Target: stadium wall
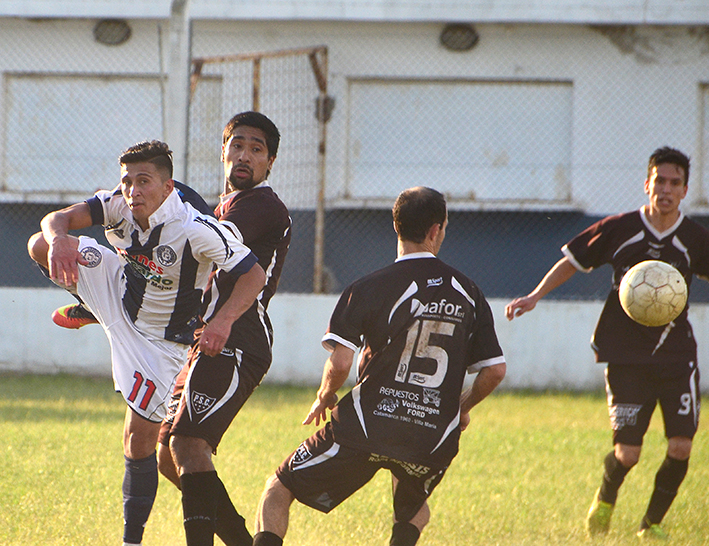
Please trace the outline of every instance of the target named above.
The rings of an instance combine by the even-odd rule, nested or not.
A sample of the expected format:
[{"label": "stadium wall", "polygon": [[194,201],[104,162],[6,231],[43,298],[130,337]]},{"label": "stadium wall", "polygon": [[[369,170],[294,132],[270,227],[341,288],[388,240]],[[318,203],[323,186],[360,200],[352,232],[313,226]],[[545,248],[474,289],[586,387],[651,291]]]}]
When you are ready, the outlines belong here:
[{"label": "stadium wall", "polygon": [[[542,301],[532,314],[509,322],[504,319],[503,309],[508,300],[491,299],[498,335],[508,363],[508,374],[503,385],[509,389],[558,389],[582,391],[597,390],[603,387],[603,367],[595,362],[589,346],[589,340],[602,306],[600,301]],[[55,374],[62,373],[110,377],[110,357],[108,344],[102,330],[94,325],[76,331],[64,330],[53,325],[50,318],[52,310],[70,300],[61,289],[30,289],[2,288],[0,292],[0,305],[7,320],[0,322],[0,372]],[[277,294],[272,300],[270,311],[275,333],[274,362],[266,378],[267,382],[318,386],[328,352],[319,344],[338,296],[331,295]],[[709,327],[709,304],[694,304],[689,311],[695,332],[705,332]],[[709,359],[709,343],[699,338],[699,364],[704,370]],[[705,374],[700,385],[705,393],[709,387],[709,374]]]}]

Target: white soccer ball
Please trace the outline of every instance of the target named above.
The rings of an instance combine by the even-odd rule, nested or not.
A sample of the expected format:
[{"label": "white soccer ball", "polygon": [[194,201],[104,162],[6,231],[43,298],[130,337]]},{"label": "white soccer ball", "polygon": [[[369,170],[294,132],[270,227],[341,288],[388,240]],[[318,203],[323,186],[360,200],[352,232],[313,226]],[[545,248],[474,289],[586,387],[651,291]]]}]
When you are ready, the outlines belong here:
[{"label": "white soccer ball", "polygon": [[631,319],[645,326],[662,326],[668,324],[679,316],[685,307],[688,294],[686,282],[678,270],[666,262],[654,260],[648,260],[639,263],[627,271],[620,282],[619,291],[619,297],[622,308]]}]

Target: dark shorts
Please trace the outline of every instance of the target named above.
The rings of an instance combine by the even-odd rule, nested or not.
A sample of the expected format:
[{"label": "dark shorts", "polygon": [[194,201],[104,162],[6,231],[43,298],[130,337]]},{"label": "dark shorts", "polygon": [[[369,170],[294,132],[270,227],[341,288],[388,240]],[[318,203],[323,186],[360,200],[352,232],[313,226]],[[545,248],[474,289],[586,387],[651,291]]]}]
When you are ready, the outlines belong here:
[{"label": "dark shorts", "polygon": [[371,480],[377,471],[382,468],[388,469],[397,479],[398,483],[393,501],[396,521],[407,522],[414,517],[443,477],[447,468],[431,468],[353,449],[337,444],[333,438],[331,422],[303,442],[277,469],[276,474],[283,485],[302,503],[326,514]]},{"label": "dark shorts", "polygon": [[644,436],[647,430],[657,402],[659,402],[663,415],[666,438],[681,437],[693,438],[697,430],[700,410],[699,369],[694,361],[686,364],[642,365],[608,364],[606,371],[606,387],[610,420],[613,431],[613,442],[636,446],[642,445]]},{"label": "dark shorts", "polygon": [[208,356],[197,350],[195,345],[190,351],[188,361],[178,376],[168,407],[168,414],[162,424],[158,441],[167,447],[171,435],[181,435],[201,438],[207,441],[216,454],[216,449],[224,434],[239,411],[261,381],[269,367],[270,363],[253,358],[237,349],[225,349],[215,357]]}]

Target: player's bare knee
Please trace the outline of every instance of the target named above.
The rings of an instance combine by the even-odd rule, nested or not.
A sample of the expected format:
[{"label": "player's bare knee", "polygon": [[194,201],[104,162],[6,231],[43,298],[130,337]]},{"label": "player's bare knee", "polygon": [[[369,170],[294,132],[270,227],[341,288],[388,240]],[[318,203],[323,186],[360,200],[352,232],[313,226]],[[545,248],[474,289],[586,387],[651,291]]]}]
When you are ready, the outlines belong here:
[{"label": "player's bare knee", "polygon": [[641,446],[633,446],[621,444],[616,444],[615,449],[615,455],[619,462],[626,468],[630,468],[636,465],[639,460],[641,452]]},{"label": "player's bare knee", "polygon": [[429,523],[430,519],[430,509],[426,501],[414,517],[410,522],[417,527],[420,532],[424,529],[425,526]]},{"label": "player's bare knee", "polygon": [[667,454],[670,458],[680,460],[685,460],[690,457],[692,446],[692,439],[685,437],[673,437],[668,440],[668,447]]},{"label": "player's bare knee", "polygon": [[36,262],[42,265],[46,266],[47,262],[48,245],[41,231],[34,234],[29,238],[27,246],[29,256]]}]

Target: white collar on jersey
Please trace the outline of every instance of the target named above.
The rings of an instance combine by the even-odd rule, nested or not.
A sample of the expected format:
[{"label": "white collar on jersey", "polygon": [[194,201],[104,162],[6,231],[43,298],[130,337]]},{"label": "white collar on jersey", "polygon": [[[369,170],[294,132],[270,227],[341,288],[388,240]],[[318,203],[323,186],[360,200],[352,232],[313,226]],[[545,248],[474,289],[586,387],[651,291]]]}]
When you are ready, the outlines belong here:
[{"label": "white collar on jersey", "polygon": [[429,258],[435,258],[436,256],[432,253],[425,251],[423,252],[418,252],[406,254],[396,259],[394,263],[401,261],[410,259]]},{"label": "white collar on jersey", "polygon": [[677,229],[682,222],[684,218],[683,212],[679,209],[679,215],[677,221],[669,228],[663,232],[658,231],[651,223],[647,217],[644,211],[644,206],[640,208],[640,215],[643,222],[646,227],[658,240],[662,239],[666,237]]},{"label": "white collar on jersey", "polygon": [[[238,190],[238,189],[226,194],[222,194],[219,196],[220,202],[219,204],[221,205],[229,201],[233,197],[239,193],[245,190]],[[267,180],[265,180],[260,183],[249,189],[261,188],[266,187],[270,187]]]},{"label": "white collar on jersey", "polygon": [[[148,231],[152,230],[156,226],[165,223],[176,215],[184,208],[183,203],[177,191],[174,188],[171,193],[154,213],[148,219],[149,222]],[[134,222],[137,227],[137,222]]]}]

